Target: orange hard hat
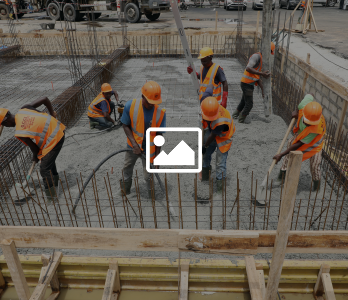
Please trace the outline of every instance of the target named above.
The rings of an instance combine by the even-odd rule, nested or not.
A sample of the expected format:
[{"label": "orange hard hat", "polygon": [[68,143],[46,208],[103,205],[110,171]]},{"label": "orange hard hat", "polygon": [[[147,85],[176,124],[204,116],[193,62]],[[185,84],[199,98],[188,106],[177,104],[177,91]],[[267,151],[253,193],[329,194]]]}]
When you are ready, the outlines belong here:
[{"label": "orange hard hat", "polygon": [[147,81],[149,82],[145,83],[141,90],[142,94],[150,104],[158,104],[162,103],[161,93],[161,89],[160,85],[157,82],[153,81]]},{"label": "orange hard hat", "polygon": [[103,84],[102,84],[101,88],[101,92],[109,92],[113,91],[113,90],[110,84],[109,83],[105,83]]},{"label": "orange hard hat", "polygon": [[8,109],[0,108],[0,126],[3,121],[4,121],[5,117],[9,111]]},{"label": "orange hard hat", "polygon": [[219,112],[219,108],[220,106],[216,98],[214,97],[207,97],[202,101],[201,106],[202,114],[204,119],[209,121],[213,121],[217,119]]},{"label": "orange hard hat", "polygon": [[322,109],[321,105],[317,102],[312,101],[305,106],[303,110],[304,118],[304,122],[311,125],[315,125],[319,124],[322,113]]},{"label": "orange hard hat", "polygon": [[213,54],[213,52],[211,48],[209,47],[205,47],[200,50],[200,54],[198,58],[198,59],[202,59],[208,56],[212,56]]},{"label": "orange hard hat", "polygon": [[271,54],[274,55],[275,45],[272,41],[271,44]]}]

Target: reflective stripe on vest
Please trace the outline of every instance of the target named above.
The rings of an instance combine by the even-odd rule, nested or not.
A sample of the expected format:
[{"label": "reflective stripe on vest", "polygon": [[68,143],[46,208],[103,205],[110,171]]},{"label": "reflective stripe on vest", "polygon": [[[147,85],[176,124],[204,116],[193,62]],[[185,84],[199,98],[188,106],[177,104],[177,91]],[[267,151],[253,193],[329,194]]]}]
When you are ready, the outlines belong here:
[{"label": "reflective stripe on vest", "polygon": [[[136,133],[139,137],[143,138],[144,135],[136,130],[137,118],[138,118],[139,108],[141,104],[141,100],[137,99],[135,103],[134,111],[133,116],[133,120],[132,131]],[[140,147],[141,149],[141,144]]]},{"label": "reflective stripe on vest", "polygon": [[106,101],[108,107],[108,111],[109,115],[111,113],[111,109],[109,101],[106,99],[105,98],[101,92],[92,102],[89,106],[88,109],[88,116],[93,118],[104,117],[103,113],[102,115],[102,110],[97,108],[96,105],[97,105],[103,101]]},{"label": "reflective stripe on vest", "polygon": [[220,66],[214,63],[209,69],[203,82],[203,66],[200,67],[200,80],[199,99],[201,99],[203,95],[203,94],[206,90],[206,89],[209,85],[213,85],[213,97],[217,98],[217,99],[220,105],[221,101],[221,97],[222,93],[221,88],[221,83],[220,83],[216,85],[215,82],[215,77],[219,67]]},{"label": "reflective stripe on vest", "polygon": [[[260,75],[253,74],[249,72],[245,69],[243,75],[241,79],[241,83],[242,82],[249,84],[255,82],[255,85],[257,85],[257,81],[260,79]],[[262,67],[262,55],[259,51],[258,53],[255,53],[260,55],[260,61],[259,65],[255,70],[259,72],[261,71]],[[251,58],[250,56],[249,60],[250,62],[250,58]]]},{"label": "reflective stripe on vest", "polygon": [[324,139],[324,135],[320,140],[310,147],[306,149],[303,151],[301,152],[306,153],[312,151],[313,149],[320,146],[320,145],[323,141]]}]

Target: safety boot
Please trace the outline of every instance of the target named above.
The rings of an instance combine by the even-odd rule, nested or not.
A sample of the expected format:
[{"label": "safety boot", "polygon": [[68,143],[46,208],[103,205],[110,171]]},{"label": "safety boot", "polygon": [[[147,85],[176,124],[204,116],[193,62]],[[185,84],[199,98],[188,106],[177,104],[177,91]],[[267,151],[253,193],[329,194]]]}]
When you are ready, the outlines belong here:
[{"label": "safety boot", "polygon": [[59,200],[57,198],[57,196],[56,191],[54,187],[52,187],[54,186],[50,187],[46,189],[45,188],[45,193],[48,201],[50,202],[54,200],[55,201]]},{"label": "safety boot", "polygon": [[[126,195],[129,195],[131,192],[132,180],[128,180],[130,181],[125,181],[121,183],[122,185],[122,191],[124,188],[124,193],[125,191]],[[121,190],[120,193],[121,198],[123,194]]]},{"label": "safety boot", "polygon": [[203,167],[202,170],[202,181],[208,181],[209,179],[209,171],[211,170],[211,166],[207,167]]},{"label": "safety boot", "polygon": [[53,175],[54,185],[56,188],[59,184],[59,175],[57,174],[58,175]]},{"label": "safety boot", "polygon": [[315,192],[320,190],[320,180],[313,180],[313,182],[312,191],[313,191]]},{"label": "safety boot", "polygon": [[223,180],[218,180],[217,178],[216,183],[216,187],[217,185],[216,192],[220,194],[222,193],[223,185]]},{"label": "safety boot", "polygon": [[239,115],[240,115],[240,111],[239,111],[236,109],[233,113],[232,115],[233,119],[238,119]]},{"label": "safety boot", "polygon": [[100,124],[98,122],[90,121],[90,129],[95,129],[96,126]]},{"label": "safety boot", "polygon": [[245,123],[245,118],[246,120],[247,115],[240,114],[238,118],[238,122],[241,123]]},{"label": "safety boot", "polygon": [[283,181],[284,184],[286,174],[286,170],[280,170],[278,175],[277,180],[279,183],[280,185]]}]

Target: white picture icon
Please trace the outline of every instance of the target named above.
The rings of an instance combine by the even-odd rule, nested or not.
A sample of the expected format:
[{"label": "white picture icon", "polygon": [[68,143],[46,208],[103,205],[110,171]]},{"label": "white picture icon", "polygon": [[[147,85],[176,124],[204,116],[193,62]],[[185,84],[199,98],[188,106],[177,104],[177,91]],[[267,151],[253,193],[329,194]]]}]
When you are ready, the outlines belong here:
[{"label": "white picture icon", "polygon": [[[188,128],[184,127],[176,128],[161,128],[155,127],[157,128],[149,128],[146,133],[146,168],[149,173],[197,173],[201,171],[202,167],[202,155],[201,151],[202,145],[202,133],[200,128]],[[198,140],[198,167],[193,169],[185,169],[181,168],[175,169],[174,168],[170,169],[158,169],[150,168],[150,133],[155,131],[168,132],[179,131],[183,132],[183,137],[185,137],[185,132],[197,132]],[[182,139],[179,144],[169,153],[165,153],[162,149],[153,162],[153,166],[195,166],[195,151]],[[154,139],[154,144],[158,147],[162,147],[165,143],[165,138],[161,135],[157,135]]]}]

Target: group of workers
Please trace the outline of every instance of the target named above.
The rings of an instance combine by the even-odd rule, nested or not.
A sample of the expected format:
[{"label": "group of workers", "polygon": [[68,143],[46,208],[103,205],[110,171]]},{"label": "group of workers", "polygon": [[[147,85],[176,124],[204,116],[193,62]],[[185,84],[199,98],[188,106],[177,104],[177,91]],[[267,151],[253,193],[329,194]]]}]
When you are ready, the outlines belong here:
[{"label": "group of workers", "polygon": [[[262,72],[262,52],[255,53],[250,58],[241,80],[241,86],[243,93],[241,101],[232,115],[227,109],[228,85],[223,69],[213,61],[213,50],[206,47],[201,49],[199,57],[201,64],[200,72],[195,73],[200,83],[199,96],[204,136],[202,149],[203,159],[203,167],[199,177],[203,181],[208,181],[211,168],[212,154],[216,151],[216,191],[221,193],[223,180],[226,176],[226,165],[228,154],[232,144],[232,138],[236,129],[233,120],[238,118],[238,122],[243,123],[253,107],[253,87],[259,85],[263,93],[262,77],[267,78],[271,75],[269,71]],[[65,133],[65,126],[57,120],[57,115],[48,98],[44,97],[24,106],[14,116],[8,109],[0,108],[0,125],[6,127],[15,127],[15,137],[28,146],[33,154],[32,160],[36,162],[41,161],[40,170],[47,197],[55,196],[55,190],[52,186],[58,186],[59,177],[55,162],[58,155],[63,146]],[[130,100],[125,104],[121,121],[127,140],[127,146],[131,151],[126,151],[123,170],[124,182],[124,191],[127,195],[131,192],[133,171],[136,162],[140,157],[142,161],[144,177],[147,184],[147,193],[146,197],[151,198],[151,190],[150,175],[146,170],[145,151],[147,142],[150,142],[150,163],[154,163],[154,158],[159,154],[161,149],[154,144],[154,138],[158,135],[163,135],[161,131],[151,132],[150,141],[146,141],[146,130],[151,127],[166,127],[166,110],[158,106],[162,103],[161,90],[159,84],[153,81],[147,81],[141,89],[141,98]],[[322,157],[322,150],[326,128],[321,105],[314,101],[313,95],[306,95],[292,115],[298,121],[293,129],[294,136],[289,140],[287,150],[273,157],[278,163],[284,156],[278,179],[283,180],[286,173],[289,152],[297,150],[303,152],[303,160],[310,159],[310,168],[313,180],[313,190],[318,190],[320,186],[320,164]],[[118,95],[107,82],[101,86],[101,92],[88,107],[88,115],[90,122],[90,128],[105,129],[114,126],[116,121],[111,118],[111,114],[116,105],[111,101],[112,94],[119,102]],[[37,110],[42,105],[46,106],[49,113],[45,113]],[[274,54],[274,44],[271,43],[271,53]],[[188,73],[193,73],[193,68],[187,67]],[[151,165],[154,169],[159,167]]]}]

